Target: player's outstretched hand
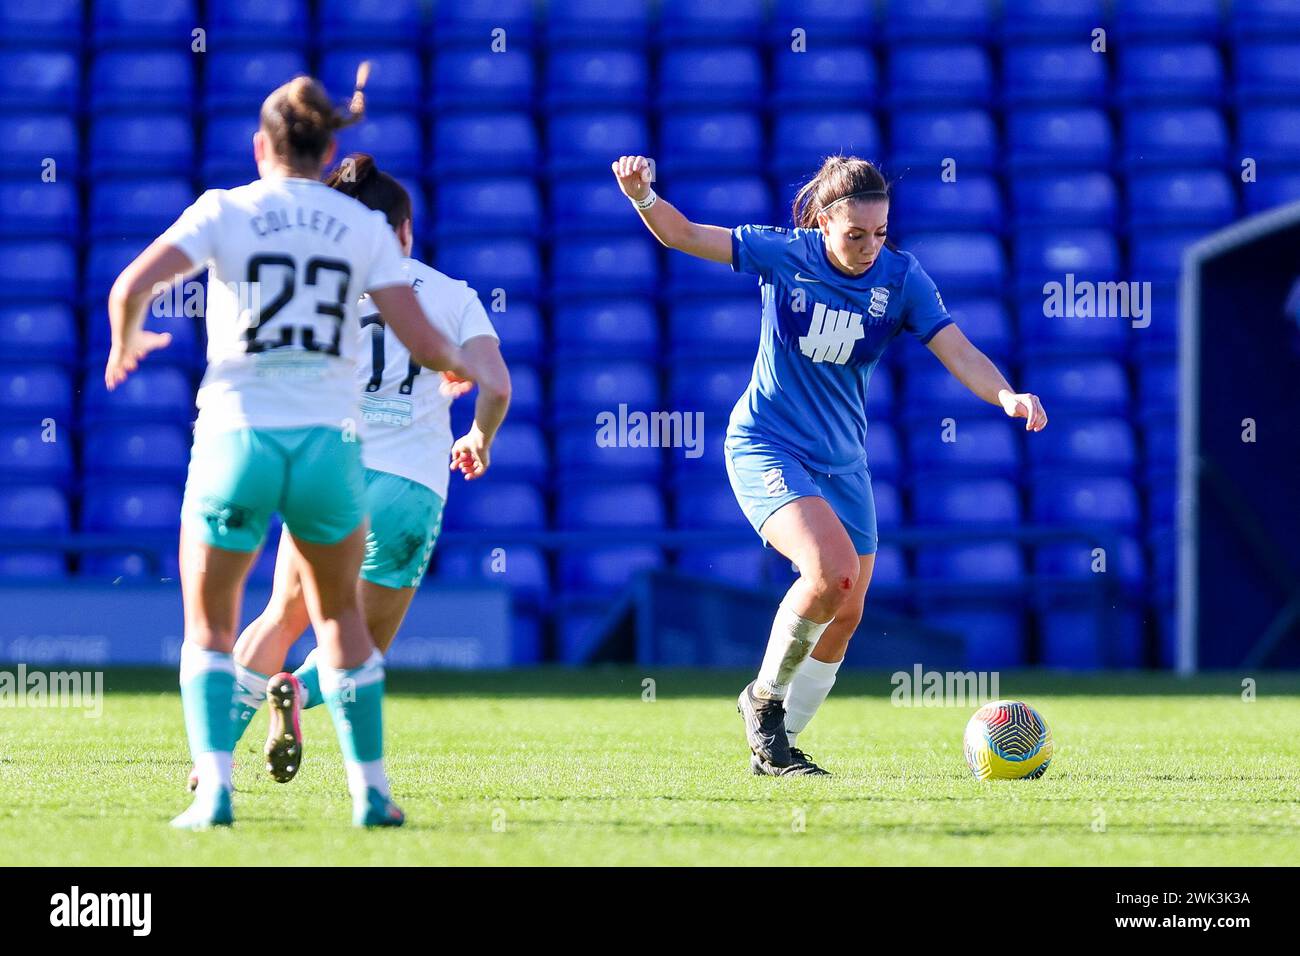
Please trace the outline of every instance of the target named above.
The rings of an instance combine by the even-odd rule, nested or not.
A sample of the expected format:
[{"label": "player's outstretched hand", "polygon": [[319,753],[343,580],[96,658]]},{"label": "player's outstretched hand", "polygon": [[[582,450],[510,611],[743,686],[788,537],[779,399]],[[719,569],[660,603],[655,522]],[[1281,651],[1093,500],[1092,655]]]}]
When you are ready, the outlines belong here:
[{"label": "player's outstretched hand", "polygon": [[488,468],[490,463],[489,449],[490,443],[477,427],[472,426],[467,434],[455,442],[451,450],[450,470],[461,472],[465,480],[473,480],[482,476]]},{"label": "player's outstretched hand", "polygon": [[138,364],[150,353],[169,345],[172,340],[171,334],[140,330],[124,343],[112,347],[106,364],[104,381],[109,391],[113,390],[138,368]]},{"label": "player's outstretched hand", "polygon": [[646,157],[624,155],[610,165],[618,181],[620,188],[625,195],[636,200],[644,199],[648,195],[650,188],[651,171],[649,161]]},{"label": "player's outstretched hand", "polygon": [[1018,418],[1023,417],[1027,419],[1026,431],[1041,431],[1047,424],[1048,418],[1038,397],[1031,393],[1013,393],[1005,388],[999,392],[998,397],[1008,417]]},{"label": "player's outstretched hand", "polygon": [[440,393],[450,398],[455,399],[465,395],[473,389],[474,383],[471,379],[463,378],[449,371],[441,371],[442,380],[439,386]]}]

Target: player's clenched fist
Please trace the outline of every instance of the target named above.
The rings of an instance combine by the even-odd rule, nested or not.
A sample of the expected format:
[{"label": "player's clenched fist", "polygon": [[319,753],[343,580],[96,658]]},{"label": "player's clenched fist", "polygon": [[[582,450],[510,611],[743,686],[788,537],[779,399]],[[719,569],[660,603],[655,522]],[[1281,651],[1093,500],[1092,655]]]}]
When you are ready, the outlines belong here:
[{"label": "player's clenched fist", "polygon": [[643,156],[628,156],[624,155],[610,165],[624,194],[635,200],[643,199],[649,194],[651,174],[649,160]]}]

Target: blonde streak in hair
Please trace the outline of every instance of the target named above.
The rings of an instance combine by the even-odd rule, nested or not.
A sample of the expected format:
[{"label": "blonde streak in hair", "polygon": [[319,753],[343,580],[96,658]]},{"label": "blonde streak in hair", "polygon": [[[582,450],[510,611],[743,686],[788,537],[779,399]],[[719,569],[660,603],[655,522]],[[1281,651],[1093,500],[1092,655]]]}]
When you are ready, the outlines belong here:
[{"label": "blonde streak in hair", "polygon": [[368,81],[372,67],[372,61],[364,60],[358,66],[353,93],[348,104],[348,116],[340,117],[338,123],[339,127],[349,126],[360,121],[365,115],[365,98],[364,89]]}]

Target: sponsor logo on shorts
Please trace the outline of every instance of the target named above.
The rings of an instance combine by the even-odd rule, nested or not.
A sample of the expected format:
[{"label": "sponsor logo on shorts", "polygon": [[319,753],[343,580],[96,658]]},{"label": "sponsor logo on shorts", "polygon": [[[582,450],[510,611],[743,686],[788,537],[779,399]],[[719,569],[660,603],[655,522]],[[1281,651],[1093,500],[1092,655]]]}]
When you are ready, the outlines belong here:
[{"label": "sponsor logo on shorts", "polygon": [[788,493],[788,489],[781,469],[777,468],[772,468],[762,474],[763,480],[766,486],[768,497],[776,497]]}]

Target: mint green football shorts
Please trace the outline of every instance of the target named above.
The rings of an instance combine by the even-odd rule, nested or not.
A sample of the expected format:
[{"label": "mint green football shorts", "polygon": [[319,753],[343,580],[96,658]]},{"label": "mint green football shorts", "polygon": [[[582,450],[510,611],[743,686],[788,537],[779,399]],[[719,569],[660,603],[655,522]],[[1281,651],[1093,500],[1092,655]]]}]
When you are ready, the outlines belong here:
[{"label": "mint green football shorts", "polygon": [[182,508],[182,521],[188,531],[213,547],[251,553],[263,543],[271,514],[278,511],[293,536],[312,543],[333,544],[354,531],[364,518],[365,477],[359,441],[346,439],[343,431],[323,426],[282,429],[245,428],[196,438],[190,462]]},{"label": "mint green football shorts", "polygon": [[365,504],[370,521],[361,573],[362,579],[374,584],[395,589],[418,587],[426,571],[441,527],[444,502],[440,496],[423,484],[387,472],[365,469]]}]

